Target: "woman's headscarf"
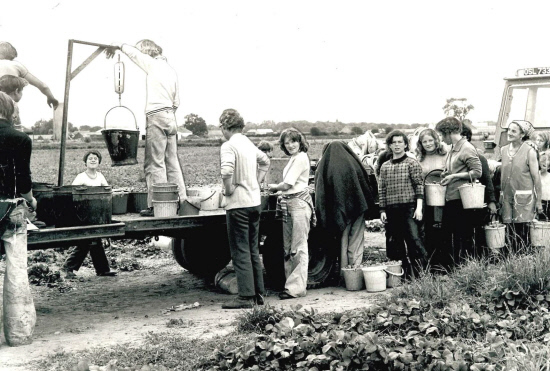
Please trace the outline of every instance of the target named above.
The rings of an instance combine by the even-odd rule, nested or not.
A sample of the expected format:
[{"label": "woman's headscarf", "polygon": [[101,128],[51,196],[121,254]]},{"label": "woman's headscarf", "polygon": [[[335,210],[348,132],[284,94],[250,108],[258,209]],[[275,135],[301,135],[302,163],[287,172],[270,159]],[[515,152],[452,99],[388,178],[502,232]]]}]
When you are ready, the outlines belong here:
[{"label": "woman's headscarf", "polygon": [[510,123],[510,124],[514,123],[518,125],[521,129],[524,134],[524,137],[530,137],[533,133],[535,130],[533,126],[529,121],[523,120],[515,120]]},{"label": "woman's headscarf", "polygon": [[378,212],[375,202],[377,194],[377,185],[374,175],[369,176],[358,158],[347,144],[337,141],[333,141],[327,145],[318,164],[315,176],[315,204],[318,220],[318,226],[333,233],[341,233],[347,225],[356,220],[361,214],[365,214],[367,219],[373,219],[378,217]]}]

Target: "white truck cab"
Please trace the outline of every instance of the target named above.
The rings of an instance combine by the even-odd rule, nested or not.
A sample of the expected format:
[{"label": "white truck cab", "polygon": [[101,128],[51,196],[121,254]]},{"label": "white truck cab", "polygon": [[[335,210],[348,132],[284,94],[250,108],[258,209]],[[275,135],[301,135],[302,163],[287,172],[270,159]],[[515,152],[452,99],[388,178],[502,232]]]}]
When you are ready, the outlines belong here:
[{"label": "white truck cab", "polygon": [[486,152],[493,152],[496,146],[500,148],[508,143],[506,134],[509,124],[514,120],[525,120],[531,122],[537,131],[541,131],[550,130],[550,67],[537,67],[516,70],[516,77],[505,78],[505,85],[495,132],[494,142],[485,140],[484,145]]}]

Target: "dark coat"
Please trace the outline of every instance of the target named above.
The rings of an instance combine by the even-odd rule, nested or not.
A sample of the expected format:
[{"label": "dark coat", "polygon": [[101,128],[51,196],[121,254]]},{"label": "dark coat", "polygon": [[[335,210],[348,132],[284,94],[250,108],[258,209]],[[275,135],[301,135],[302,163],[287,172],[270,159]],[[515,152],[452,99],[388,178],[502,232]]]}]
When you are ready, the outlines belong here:
[{"label": "dark coat", "polygon": [[377,194],[377,184],[374,175],[369,176],[359,159],[348,145],[335,141],[328,144],[318,164],[315,176],[315,205],[318,221],[318,227],[325,229],[327,232],[340,233],[345,229],[347,225],[354,221],[363,213],[367,219],[378,218],[378,210],[375,202]]}]

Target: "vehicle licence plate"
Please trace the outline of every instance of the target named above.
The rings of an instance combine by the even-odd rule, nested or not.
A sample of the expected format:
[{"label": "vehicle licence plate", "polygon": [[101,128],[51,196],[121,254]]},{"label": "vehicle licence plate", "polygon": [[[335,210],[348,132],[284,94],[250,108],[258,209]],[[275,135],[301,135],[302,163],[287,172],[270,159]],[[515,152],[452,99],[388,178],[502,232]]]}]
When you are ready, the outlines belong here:
[{"label": "vehicle licence plate", "polygon": [[535,68],[528,68],[524,69],[524,74],[525,76],[534,75],[541,75],[550,74],[550,67],[537,67]]}]

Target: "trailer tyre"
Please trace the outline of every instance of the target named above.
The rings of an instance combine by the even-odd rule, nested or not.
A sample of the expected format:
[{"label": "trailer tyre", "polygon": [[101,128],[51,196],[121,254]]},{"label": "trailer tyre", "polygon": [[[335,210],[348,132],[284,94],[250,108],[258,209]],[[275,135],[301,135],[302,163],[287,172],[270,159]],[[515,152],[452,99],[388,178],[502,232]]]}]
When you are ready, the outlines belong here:
[{"label": "trailer tyre", "polygon": [[172,250],[174,258],[179,265],[195,275],[210,279],[219,271],[227,265],[231,259],[229,247],[225,230],[216,232],[204,230],[187,235],[183,238],[173,238]]},{"label": "trailer tyre", "polygon": [[314,228],[310,232],[308,240],[308,252],[309,256],[307,289],[311,289],[331,284],[331,280],[335,277],[335,273],[338,261],[337,256],[337,252],[339,247],[336,240],[331,236],[318,229]]}]

